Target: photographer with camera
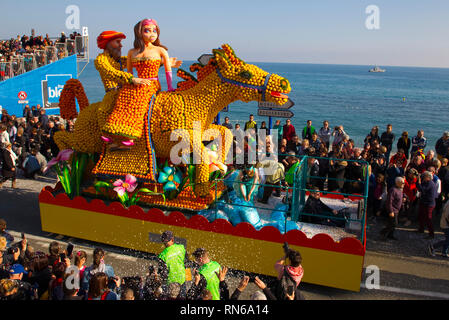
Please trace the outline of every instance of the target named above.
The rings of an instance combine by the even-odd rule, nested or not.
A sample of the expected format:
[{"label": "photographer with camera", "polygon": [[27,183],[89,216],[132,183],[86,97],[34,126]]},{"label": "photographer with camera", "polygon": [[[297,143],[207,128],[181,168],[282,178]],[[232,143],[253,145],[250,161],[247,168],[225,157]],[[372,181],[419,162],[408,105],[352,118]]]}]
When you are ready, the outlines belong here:
[{"label": "photographer with camera", "polygon": [[27,240],[25,239],[21,239],[23,240],[19,242],[14,244],[9,248],[5,251],[6,239],[4,242],[3,248],[0,248],[2,252],[3,258],[2,264],[4,265],[6,269],[15,264],[19,264],[24,265],[25,251],[26,253],[27,245]]},{"label": "photographer with camera", "polygon": [[[275,287],[271,289],[275,294],[277,300],[305,300],[298,288],[304,274],[304,270],[301,264],[302,258],[299,252],[289,248],[288,243],[284,243],[284,251],[285,255],[275,263],[274,267],[278,275]],[[290,263],[286,265],[287,257]]]}]

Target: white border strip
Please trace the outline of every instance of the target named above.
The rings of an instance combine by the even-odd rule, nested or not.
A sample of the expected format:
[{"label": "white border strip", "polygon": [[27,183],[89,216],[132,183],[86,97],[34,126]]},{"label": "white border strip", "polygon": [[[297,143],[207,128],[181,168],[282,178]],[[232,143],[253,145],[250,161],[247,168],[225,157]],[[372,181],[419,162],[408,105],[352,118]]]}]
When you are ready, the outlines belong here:
[{"label": "white border strip", "polygon": [[[445,299],[449,300],[449,294],[428,291],[414,290],[402,288],[398,288],[386,286],[380,286],[380,289],[368,289],[366,290],[372,291],[370,290],[384,291],[396,293],[408,294],[413,295],[429,297],[434,298],[438,298]],[[365,284],[361,283],[361,288],[362,288],[366,289],[366,288]]]}]

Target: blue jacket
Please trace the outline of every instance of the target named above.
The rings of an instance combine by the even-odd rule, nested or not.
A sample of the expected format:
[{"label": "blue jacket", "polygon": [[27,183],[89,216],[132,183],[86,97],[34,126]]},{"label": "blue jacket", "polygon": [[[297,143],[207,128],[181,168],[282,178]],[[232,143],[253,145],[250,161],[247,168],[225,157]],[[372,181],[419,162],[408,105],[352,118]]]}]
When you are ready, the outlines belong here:
[{"label": "blue jacket", "polygon": [[[84,269],[83,279],[81,281],[80,290],[81,294],[85,294],[88,292],[89,288],[89,282],[91,278],[95,273],[100,272],[96,267],[92,265]],[[112,266],[105,264],[105,268],[104,273],[106,273],[108,277],[114,277],[114,271]]]},{"label": "blue jacket", "polygon": [[421,184],[417,183],[416,185],[418,190],[421,192],[420,203],[421,204],[428,207],[434,207],[436,203],[435,200],[438,196],[437,191],[437,186],[433,181],[429,181],[427,182],[422,182]]}]

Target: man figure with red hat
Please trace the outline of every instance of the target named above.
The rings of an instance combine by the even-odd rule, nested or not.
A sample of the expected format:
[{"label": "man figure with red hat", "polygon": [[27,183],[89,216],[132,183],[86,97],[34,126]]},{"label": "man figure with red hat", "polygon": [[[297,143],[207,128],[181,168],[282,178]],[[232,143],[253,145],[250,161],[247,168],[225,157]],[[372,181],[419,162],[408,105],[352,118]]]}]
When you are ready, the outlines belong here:
[{"label": "man figure with red hat", "polygon": [[[141,85],[150,84],[151,80],[136,78],[130,73],[123,71],[126,64],[127,57],[121,57],[121,51],[122,45],[121,43],[122,39],[126,39],[126,37],[123,33],[114,31],[103,31],[97,38],[97,44],[99,48],[104,50],[104,52],[98,55],[94,63],[96,68],[100,74],[106,93],[103,100],[98,109],[99,113],[99,128],[103,127],[106,121],[108,116],[112,111],[118,95],[119,90],[123,84],[128,84]],[[170,61],[172,65],[172,68],[177,68],[183,63],[175,58],[171,58]]]}]

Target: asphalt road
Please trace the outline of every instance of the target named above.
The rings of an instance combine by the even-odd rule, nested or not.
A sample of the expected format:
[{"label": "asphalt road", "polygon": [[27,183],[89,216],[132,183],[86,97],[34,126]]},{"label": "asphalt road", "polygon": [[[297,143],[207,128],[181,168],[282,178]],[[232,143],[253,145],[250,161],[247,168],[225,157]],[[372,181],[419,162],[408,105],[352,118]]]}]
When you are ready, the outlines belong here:
[{"label": "asphalt road", "polygon": [[[352,292],[304,283],[301,284],[301,289],[307,300],[392,300],[415,299],[449,299],[449,259],[440,257],[429,257],[427,250],[427,241],[423,239],[423,235],[416,233],[416,224],[409,227],[399,227],[397,233],[399,241],[380,241],[378,234],[383,225],[381,221],[368,224],[367,237],[367,251],[365,257],[365,268],[370,267],[368,274],[363,273],[360,292]],[[39,191],[46,185],[54,185],[56,181],[54,176],[40,177],[36,180],[18,179],[17,184],[18,189],[12,190],[8,181],[0,191],[0,217],[5,219],[14,236],[20,238],[20,232],[26,232],[30,244],[37,250],[47,252],[49,243],[54,240],[64,243],[71,242],[75,244],[75,250],[84,249],[88,254],[90,263],[93,249],[97,246],[103,247],[107,251],[106,262],[112,265],[117,275],[126,276],[145,275],[147,269],[150,264],[154,263],[155,255],[91,242],[80,239],[73,239],[65,236],[43,232],[41,228],[38,200]],[[231,292],[235,289],[243,273],[237,270],[230,270],[227,279]],[[379,271],[379,287],[375,289],[370,289],[372,270],[377,267]],[[257,288],[254,284],[250,283],[240,299],[248,299]],[[442,238],[443,234],[439,230],[436,217],[435,221],[436,231],[436,238]]]}]

